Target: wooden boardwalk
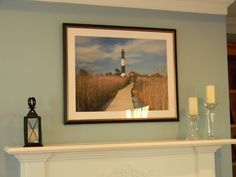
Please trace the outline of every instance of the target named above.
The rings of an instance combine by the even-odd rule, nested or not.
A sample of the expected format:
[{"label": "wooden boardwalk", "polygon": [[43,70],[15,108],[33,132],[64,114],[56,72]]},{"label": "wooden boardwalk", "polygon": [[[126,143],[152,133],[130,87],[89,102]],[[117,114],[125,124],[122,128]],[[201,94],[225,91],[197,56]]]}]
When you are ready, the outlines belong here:
[{"label": "wooden boardwalk", "polygon": [[124,88],[119,91],[118,92],[116,96],[106,110],[107,111],[122,111],[129,110],[134,108],[133,105],[131,91],[133,87],[134,84],[132,83],[128,85]]}]

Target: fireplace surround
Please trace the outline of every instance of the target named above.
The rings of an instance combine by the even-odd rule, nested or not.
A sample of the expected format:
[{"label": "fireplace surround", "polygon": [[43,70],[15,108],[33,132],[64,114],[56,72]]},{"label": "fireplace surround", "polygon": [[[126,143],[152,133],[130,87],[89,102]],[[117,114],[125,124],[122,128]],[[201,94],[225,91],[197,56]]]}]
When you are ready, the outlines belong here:
[{"label": "fireplace surround", "polygon": [[14,155],[20,162],[20,177],[207,177],[215,177],[215,152],[224,145],[236,144],[236,139],[218,139],[214,140],[204,140],[186,141],[182,140],[164,141],[142,142],[118,143],[87,144],[67,145],[53,145],[41,147],[29,147],[25,148],[21,147],[6,147],[5,150],[8,154]]}]

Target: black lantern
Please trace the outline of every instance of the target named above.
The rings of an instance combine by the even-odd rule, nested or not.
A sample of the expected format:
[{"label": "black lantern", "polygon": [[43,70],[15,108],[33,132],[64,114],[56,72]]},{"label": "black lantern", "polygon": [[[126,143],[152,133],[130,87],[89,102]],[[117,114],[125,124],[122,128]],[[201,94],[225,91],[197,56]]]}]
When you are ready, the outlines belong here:
[{"label": "black lantern", "polygon": [[28,113],[24,118],[24,137],[25,147],[43,146],[42,144],[41,127],[41,117],[37,115],[37,114],[34,109],[35,109],[36,104],[36,100],[34,97],[30,97],[29,99],[28,97],[28,103],[29,109],[30,109]]}]

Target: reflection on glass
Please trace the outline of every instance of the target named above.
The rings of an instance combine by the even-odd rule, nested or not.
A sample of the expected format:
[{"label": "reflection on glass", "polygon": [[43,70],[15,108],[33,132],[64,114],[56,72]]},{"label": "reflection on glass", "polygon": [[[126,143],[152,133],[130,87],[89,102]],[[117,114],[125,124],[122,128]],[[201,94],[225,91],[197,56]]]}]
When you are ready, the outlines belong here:
[{"label": "reflection on glass", "polygon": [[38,120],[34,118],[31,119],[29,119],[28,122],[28,139],[29,143],[38,143],[39,141],[39,132],[38,125],[39,127]]},{"label": "reflection on glass", "polygon": [[143,107],[130,110],[126,110],[126,118],[146,118],[148,117],[149,105],[144,107]]}]

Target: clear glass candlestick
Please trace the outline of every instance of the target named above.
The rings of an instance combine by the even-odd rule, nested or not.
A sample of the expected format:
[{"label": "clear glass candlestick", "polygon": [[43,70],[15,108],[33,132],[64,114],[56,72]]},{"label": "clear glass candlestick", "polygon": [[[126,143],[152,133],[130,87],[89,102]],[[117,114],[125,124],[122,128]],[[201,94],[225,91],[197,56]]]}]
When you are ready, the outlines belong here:
[{"label": "clear glass candlestick", "polygon": [[197,115],[188,115],[189,121],[188,130],[188,134],[186,140],[198,140],[199,138],[199,133],[198,124],[199,116]]},{"label": "clear glass candlestick", "polygon": [[217,138],[215,136],[215,110],[216,104],[214,103],[205,103],[206,113],[206,134],[205,138],[208,139],[213,139]]}]

